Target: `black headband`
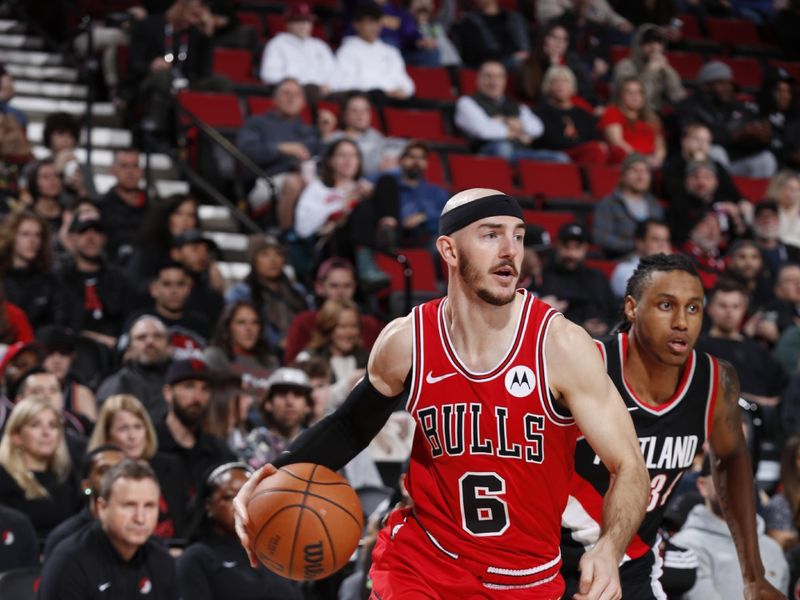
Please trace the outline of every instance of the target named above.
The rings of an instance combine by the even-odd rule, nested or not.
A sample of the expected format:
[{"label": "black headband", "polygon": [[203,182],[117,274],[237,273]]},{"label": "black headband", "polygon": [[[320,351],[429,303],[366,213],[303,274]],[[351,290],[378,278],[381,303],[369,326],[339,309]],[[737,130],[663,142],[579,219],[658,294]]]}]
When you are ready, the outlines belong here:
[{"label": "black headband", "polygon": [[440,216],[439,227],[439,235],[449,235],[456,231],[461,229],[474,222],[484,218],[495,216],[512,216],[524,221],[522,210],[515,198],[504,194],[496,194],[477,199],[459,206]]}]

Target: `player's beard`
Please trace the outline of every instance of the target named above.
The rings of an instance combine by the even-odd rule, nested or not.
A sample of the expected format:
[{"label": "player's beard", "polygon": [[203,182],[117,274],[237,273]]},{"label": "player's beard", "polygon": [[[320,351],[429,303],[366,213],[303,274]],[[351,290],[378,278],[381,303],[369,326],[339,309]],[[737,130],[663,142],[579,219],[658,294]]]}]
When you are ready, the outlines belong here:
[{"label": "player's beard", "polygon": [[[496,306],[503,306],[513,301],[516,293],[516,285],[511,288],[508,292],[502,295],[496,294],[486,288],[480,287],[479,283],[482,275],[477,269],[469,258],[467,253],[462,250],[459,261],[459,273],[464,282],[469,288],[473,289],[478,297],[489,304]],[[508,263],[518,276],[516,267],[513,263]],[[496,268],[505,265],[498,265]]]}]

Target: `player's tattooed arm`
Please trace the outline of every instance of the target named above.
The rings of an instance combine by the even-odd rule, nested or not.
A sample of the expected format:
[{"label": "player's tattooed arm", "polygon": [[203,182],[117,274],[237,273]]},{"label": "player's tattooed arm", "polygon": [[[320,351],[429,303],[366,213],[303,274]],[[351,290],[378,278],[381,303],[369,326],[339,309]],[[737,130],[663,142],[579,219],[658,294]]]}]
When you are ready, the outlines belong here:
[{"label": "player's tattooed arm", "polygon": [[783,594],[774,589],[765,579],[758,546],[755,516],[755,498],[752,468],[744,437],[740,410],[738,403],[740,392],[739,378],[734,368],[726,361],[719,359],[718,390],[710,435],[711,462],[713,479],[717,497],[735,544],[745,585],[745,598],[784,598]]}]

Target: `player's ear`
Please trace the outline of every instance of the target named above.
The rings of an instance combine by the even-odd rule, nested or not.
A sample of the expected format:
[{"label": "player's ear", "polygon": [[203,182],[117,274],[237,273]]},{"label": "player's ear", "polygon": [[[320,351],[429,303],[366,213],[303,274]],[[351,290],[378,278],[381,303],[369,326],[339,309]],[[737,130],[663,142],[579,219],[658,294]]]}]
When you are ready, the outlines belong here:
[{"label": "player's ear", "polygon": [[456,254],[454,240],[449,236],[439,236],[436,242],[436,247],[441,257],[449,264],[455,266]]},{"label": "player's ear", "polygon": [[631,295],[627,295],[624,300],[624,312],[626,319],[629,323],[633,323],[635,320],[635,311],[637,302],[635,298]]}]

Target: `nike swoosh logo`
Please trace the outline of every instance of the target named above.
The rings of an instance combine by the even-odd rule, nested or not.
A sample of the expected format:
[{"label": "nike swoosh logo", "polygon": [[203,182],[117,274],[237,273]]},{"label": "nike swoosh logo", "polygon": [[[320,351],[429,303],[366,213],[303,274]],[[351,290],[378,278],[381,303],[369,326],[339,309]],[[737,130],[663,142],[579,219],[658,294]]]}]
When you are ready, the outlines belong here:
[{"label": "nike swoosh logo", "polygon": [[631,412],[635,410],[638,410],[638,407],[634,407],[636,406],[632,407],[628,407],[627,409],[630,413]]},{"label": "nike swoosh logo", "polygon": [[98,586],[98,590],[101,592],[105,591],[106,590],[111,586],[111,582],[106,582]]},{"label": "nike swoosh logo", "polygon": [[222,565],[226,568],[232,568],[236,566],[238,562],[234,561],[223,561]]},{"label": "nike swoosh logo", "polygon": [[426,383],[431,384],[437,383],[450,377],[457,375],[457,372],[448,373],[440,376],[435,376],[437,377],[432,376],[432,371],[429,371],[426,377]]}]

